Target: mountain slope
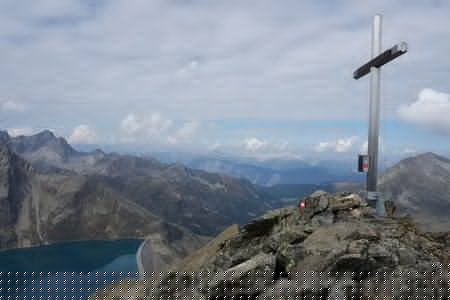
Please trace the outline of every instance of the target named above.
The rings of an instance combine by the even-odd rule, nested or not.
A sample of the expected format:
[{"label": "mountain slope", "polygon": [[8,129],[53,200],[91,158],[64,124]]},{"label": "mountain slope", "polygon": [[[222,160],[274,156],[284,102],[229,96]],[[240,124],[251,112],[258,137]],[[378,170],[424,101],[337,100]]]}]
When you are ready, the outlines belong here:
[{"label": "mountain slope", "polygon": [[72,240],[134,238],[142,238],[150,234],[158,234],[163,236],[172,228],[182,232],[184,237],[190,240],[202,241],[184,229],[177,229],[176,225],[165,222],[148,210],[129,200],[102,180],[98,180],[86,176],[42,175],[36,172],[31,165],[14,153],[6,145],[0,145],[0,249],[30,246]]},{"label": "mountain slope", "polygon": [[0,144],[0,249],[18,246],[24,246],[39,242],[41,241],[41,236],[39,228],[39,218],[34,217],[38,214],[39,207],[31,196],[33,187],[36,183],[31,166],[15,154],[7,147]]},{"label": "mountain slope", "polygon": [[351,171],[347,164],[340,165],[335,162],[322,162],[320,165],[314,166],[300,160],[263,160],[261,161],[249,159],[223,157],[213,157],[189,154],[185,154],[155,153],[155,157],[166,162],[176,162],[181,163],[191,168],[202,170],[209,172],[225,174],[239,178],[244,178],[250,181],[254,184],[265,186],[271,186],[279,184],[317,184],[338,181],[359,180],[360,176]]},{"label": "mountain slope", "polygon": [[[8,162],[10,156],[26,165],[30,170],[26,175],[26,187],[21,186],[13,174],[5,177],[6,188],[11,193],[4,192],[10,204],[12,193],[25,193],[19,201],[11,201],[17,205],[35,203],[33,215],[24,212],[24,219],[39,220],[44,233],[42,238],[31,237],[26,241],[18,237],[13,244],[20,247],[24,245],[75,239],[106,239],[126,237],[142,237],[154,231],[153,223],[161,222],[174,223],[201,235],[211,235],[219,232],[231,223],[242,223],[272,207],[269,201],[259,195],[255,187],[248,181],[186,168],[178,164],[168,165],[149,158],[142,158],[128,155],[106,154],[99,150],[87,153],[75,151],[64,139],[55,137],[51,132],[46,131],[33,136],[13,138],[4,133],[0,135]],[[36,232],[37,225],[23,224],[29,232]],[[18,220],[9,218],[7,223],[11,226],[17,226]],[[6,206],[4,215],[11,210],[10,205]],[[38,209],[40,218],[33,217]],[[14,184],[9,184],[8,178],[12,178]],[[1,169],[7,173],[8,165]]]},{"label": "mountain slope", "polygon": [[89,298],[110,298],[145,299],[149,298],[164,299],[322,299],[391,299],[414,298],[421,299],[448,298],[448,271],[443,264],[448,260],[448,246],[443,240],[420,232],[408,219],[378,219],[371,216],[372,210],[357,194],[346,193],[328,194],[324,192],[316,192],[305,199],[305,209],[302,215],[295,206],[267,212],[239,229],[230,228],[205,246],[171,267],[169,273],[156,274],[124,289],[104,288]]},{"label": "mountain slope", "polygon": [[380,190],[386,199],[394,199],[399,212],[410,214],[422,224],[431,225],[435,229],[439,230],[439,226],[450,229],[450,223],[447,219],[450,212],[450,160],[432,153],[425,153],[417,156],[405,159],[389,169],[381,176],[380,183]]}]

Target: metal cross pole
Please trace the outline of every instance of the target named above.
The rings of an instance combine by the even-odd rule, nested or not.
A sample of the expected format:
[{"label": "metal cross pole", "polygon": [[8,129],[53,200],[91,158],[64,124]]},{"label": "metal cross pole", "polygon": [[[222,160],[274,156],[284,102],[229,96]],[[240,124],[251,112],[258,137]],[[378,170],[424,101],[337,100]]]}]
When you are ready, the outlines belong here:
[{"label": "metal cross pole", "polygon": [[402,42],[381,53],[381,27],[382,19],[381,15],[375,15],[372,30],[372,39],[371,60],[360,67],[353,74],[353,79],[358,79],[370,73],[371,74],[370,87],[370,107],[368,141],[368,167],[366,188],[367,190],[367,199],[369,202],[376,202],[377,215],[381,216],[385,216],[384,201],[377,191],[378,162],[379,134],[380,102],[380,68],[384,65],[401,55],[407,52],[407,43]]}]

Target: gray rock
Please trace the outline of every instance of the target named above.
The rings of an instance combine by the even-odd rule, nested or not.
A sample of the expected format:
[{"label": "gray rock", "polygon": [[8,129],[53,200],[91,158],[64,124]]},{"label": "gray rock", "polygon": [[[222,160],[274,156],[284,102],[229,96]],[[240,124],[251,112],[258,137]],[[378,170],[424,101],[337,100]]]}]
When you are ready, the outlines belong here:
[{"label": "gray rock", "polygon": [[314,193],[310,196],[306,198],[305,197],[305,201],[304,218],[309,219],[316,215],[321,213],[327,210],[329,203],[329,198],[331,198],[331,195],[327,193],[318,191]]},{"label": "gray rock", "polygon": [[242,232],[245,239],[249,239],[269,234],[276,225],[281,225],[281,226],[285,225],[287,216],[292,214],[293,208],[282,208],[280,209],[274,210],[267,213],[261,217],[250,222],[242,227]]},{"label": "gray rock", "polygon": [[316,272],[299,273],[295,279],[290,280],[284,279],[280,280],[274,285],[266,288],[263,293],[259,295],[256,299],[264,300],[275,299],[326,299],[328,292],[329,286],[328,282],[323,280],[326,277]]},{"label": "gray rock", "polygon": [[411,249],[407,249],[402,247],[403,248],[399,248],[398,251],[399,263],[402,265],[412,265],[416,264],[417,258],[415,254]]},{"label": "gray rock", "polygon": [[329,202],[329,209],[332,211],[344,210],[358,207],[365,206],[365,202],[363,202],[360,196],[356,194],[351,194],[342,197],[338,197],[332,198]]},{"label": "gray rock", "polygon": [[335,215],[333,213],[329,212],[330,213],[326,213],[314,216],[311,220],[312,223],[316,226],[326,225],[330,225],[334,223],[335,219]]},{"label": "gray rock", "polygon": [[276,260],[275,256],[263,253],[261,253],[247,261],[246,261],[223,272],[218,273],[215,277],[204,286],[203,291],[212,297],[232,297],[243,294],[250,295],[256,295],[262,291],[268,285],[272,283],[275,267]]},{"label": "gray rock", "polygon": [[[217,254],[209,260],[201,270],[223,270],[222,274],[217,273],[206,287],[201,290],[206,299],[254,299],[336,299],[375,299],[374,286],[370,280],[377,277],[377,273],[394,272],[401,278],[401,272],[415,271],[424,272],[434,272],[430,265],[443,263],[448,256],[445,244],[448,236],[442,235],[435,238],[431,235],[425,235],[416,230],[413,224],[395,218],[377,219],[366,213],[369,209],[357,194],[341,193],[334,195],[318,192],[306,198],[305,217],[294,208],[273,211],[255,220],[247,231],[242,231],[239,236],[224,244]],[[431,295],[429,291],[419,289],[417,294],[426,298]],[[391,299],[398,299],[403,294],[393,291]],[[406,295],[414,295],[415,291],[409,291]],[[369,289],[363,295],[362,287]],[[386,297],[390,295],[378,293]],[[256,228],[258,224],[263,228]]]},{"label": "gray rock", "polygon": [[309,197],[314,198],[319,198],[323,196],[326,196],[331,195],[327,192],[322,190],[318,190],[316,191],[309,196]]}]

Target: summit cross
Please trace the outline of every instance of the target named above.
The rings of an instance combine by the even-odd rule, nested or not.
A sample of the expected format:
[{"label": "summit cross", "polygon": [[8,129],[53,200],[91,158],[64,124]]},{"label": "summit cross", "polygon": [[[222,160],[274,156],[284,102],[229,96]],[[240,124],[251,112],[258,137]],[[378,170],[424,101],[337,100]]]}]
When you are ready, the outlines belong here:
[{"label": "summit cross", "polygon": [[368,154],[367,179],[366,183],[367,197],[368,202],[376,203],[377,216],[385,216],[384,201],[377,191],[378,161],[379,135],[380,103],[380,68],[391,61],[407,52],[408,46],[406,42],[402,42],[381,53],[382,21],[382,16],[378,14],[374,16],[372,32],[371,60],[359,67],[353,74],[353,78],[357,80],[370,73],[370,108],[369,121],[368,144]]}]

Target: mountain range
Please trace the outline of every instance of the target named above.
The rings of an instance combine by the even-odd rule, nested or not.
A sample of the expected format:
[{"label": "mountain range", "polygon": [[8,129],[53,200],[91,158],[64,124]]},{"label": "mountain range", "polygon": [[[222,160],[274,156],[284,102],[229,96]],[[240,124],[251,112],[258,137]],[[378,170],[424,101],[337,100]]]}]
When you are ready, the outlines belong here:
[{"label": "mountain range", "polygon": [[322,161],[312,164],[303,160],[283,159],[273,159],[261,160],[221,155],[197,155],[189,153],[175,152],[155,152],[151,156],[167,163],[181,163],[191,168],[203,170],[209,172],[226,174],[238,178],[244,178],[257,185],[269,187],[280,184],[324,184],[333,182],[348,181],[360,181],[362,178],[360,174],[356,173],[356,167],[345,162],[333,161]]},{"label": "mountain range", "polygon": [[142,238],[169,226],[192,236],[211,235],[233,222],[244,222],[270,208],[271,204],[261,197],[255,187],[249,181],[187,168],[179,164],[164,164],[152,159],[112,153],[106,154],[99,150],[88,152],[77,152],[62,138],[57,138],[48,130],[32,136],[11,137],[5,132],[1,132],[0,137],[1,144],[0,159],[1,164],[0,189],[0,248],[22,247],[68,240],[91,239],[111,239],[137,237]]},{"label": "mountain range", "polygon": [[[320,189],[332,192],[344,189],[361,190],[362,184],[353,182],[318,184],[282,184],[271,186],[255,185],[247,179],[228,176],[225,172],[213,173],[187,167],[179,163],[164,163],[153,158],[104,152],[98,149],[90,152],[77,151],[64,139],[47,130],[31,136],[12,137],[0,130],[0,249],[29,246],[69,240],[94,239],[142,238],[157,233],[162,244],[169,244],[166,237],[173,231],[181,232],[182,237],[198,245],[204,236],[211,236],[233,223],[244,223],[267,210],[294,203],[300,198]],[[438,228],[450,228],[450,222],[445,222],[447,213],[450,209],[450,173],[449,160],[430,153],[404,160],[386,171],[380,178],[380,189],[387,198],[394,200],[400,213],[407,213]],[[296,175],[302,167],[304,176],[308,175],[309,166],[298,162],[290,167],[287,162],[265,162],[274,169],[292,173],[292,182],[300,181]],[[207,170],[203,163],[199,162],[197,166]]]}]

